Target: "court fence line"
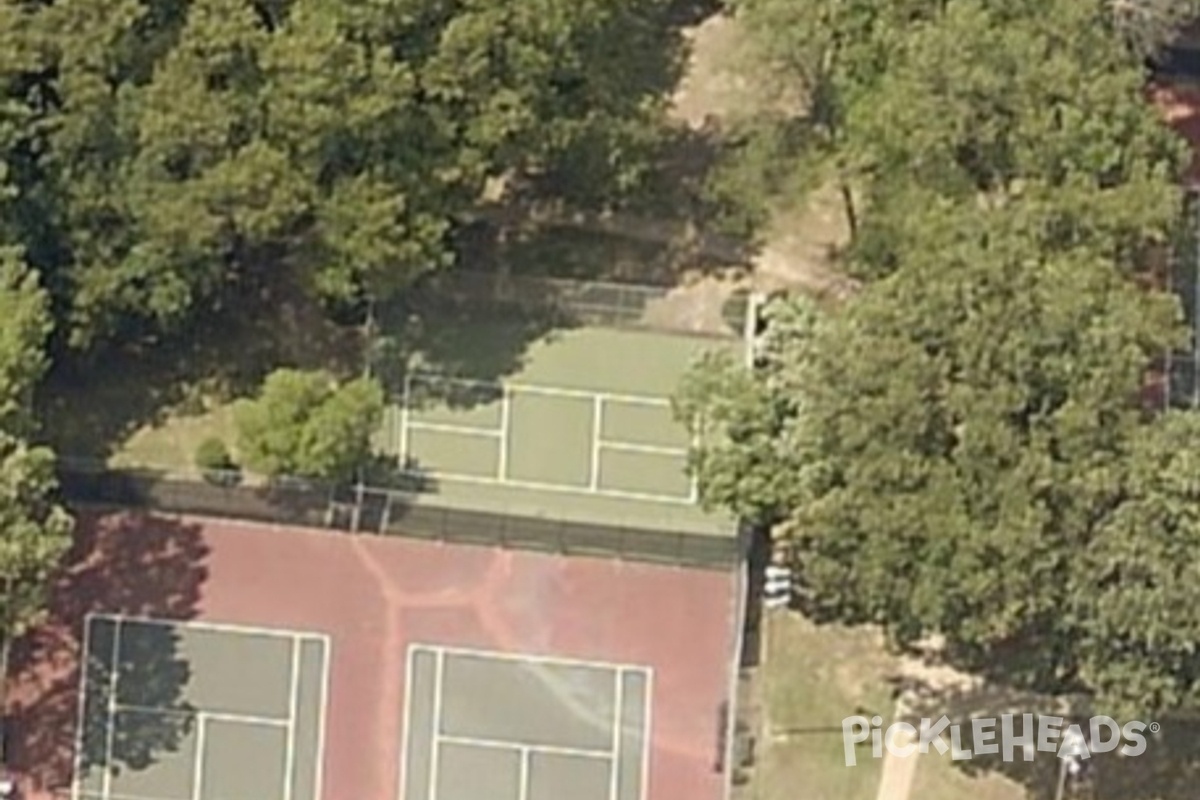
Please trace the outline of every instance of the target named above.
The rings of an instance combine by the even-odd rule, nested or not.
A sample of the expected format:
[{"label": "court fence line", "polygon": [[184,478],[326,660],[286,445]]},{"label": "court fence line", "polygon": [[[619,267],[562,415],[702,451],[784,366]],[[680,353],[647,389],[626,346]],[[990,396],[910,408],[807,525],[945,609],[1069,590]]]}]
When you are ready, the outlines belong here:
[{"label": "court fence line", "polygon": [[235,473],[157,470],[103,465],[86,459],[61,458],[58,465],[59,491],[68,504],[117,509],[139,509],[309,527],[440,542],[500,547],[573,556],[592,556],[722,571],[738,567],[748,547],[749,533],[740,529],[727,536],[665,531],[505,512],[469,510],[434,504],[411,490],[360,485],[343,487],[312,480],[285,477],[269,480]]},{"label": "court fence line", "polygon": [[454,269],[434,273],[410,293],[426,295],[440,302],[492,309],[507,307],[530,311],[555,311],[576,323],[604,327],[633,328],[716,338],[741,339],[750,302],[748,292],[735,292],[724,304],[718,321],[691,315],[656,313],[656,309],[669,301],[678,287],[526,275],[467,269]]}]

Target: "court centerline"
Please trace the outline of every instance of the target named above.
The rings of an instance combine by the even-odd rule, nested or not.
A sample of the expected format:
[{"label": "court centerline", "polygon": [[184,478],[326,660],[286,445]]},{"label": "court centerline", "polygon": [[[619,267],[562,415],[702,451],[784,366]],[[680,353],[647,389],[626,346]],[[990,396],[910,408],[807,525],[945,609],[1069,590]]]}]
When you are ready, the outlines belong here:
[{"label": "court centerline", "polygon": [[620,757],[621,743],[623,736],[623,708],[624,692],[623,687],[625,670],[614,670],[614,716],[612,725],[613,733],[611,746],[612,760],[612,767],[610,771],[609,800],[618,800],[618,794],[620,767],[621,761]]},{"label": "court centerline", "polygon": [[443,434],[492,439],[504,437],[504,431],[499,428],[488,428],[446,423],[426,422],[418,420],[409,420],[408,425],[410,431],[421,430]]},{"label": "court centerline", "polygon": [[321,645],[322,659],[322,676],[319,697],[320,697],[318,717],[317,744],[316,764],[314,771],[314,800],[319,800],[323,797],[324,767],[326,752],[326,722],[328,703],[332,650],[329,640],[324,640]]},{"label": "court centerline", "polygon": [[686,458],[690,452],[685,448],[643,444],[621,440],[605,439],[601,438],[596,441],[597,446],[602,449],[652,455]]},{"label": "court centerline", "polygon": [[500,438],[497,472],[498,479],[502,481],[507,480],[509,450],[512,430],[511,413],[511,392],[508,387],[504,387],[501,401]]},{"label": "court centerline", "polygon": [[112,768],[112,753],[115,739],[116,717],[115,713],[118,683],[118,674],[120,643],[121,621],[117,620],[114,627],[112,642],[113,651],[110,660],[109,691],[105,732],[106,740],[104,758],[104,771],[102,781],[102,792],[107,797],[111,792]]},{"label": "court centerline", "polygon": [[295,725],[298,712],[299,696],[298,692],[299,686],[300,655],[301,649],[299,640],[293,639],[291,652],[289,704],[287,726],[286,748],[284,759],[285,771],[284,800],[292,800],[294,789],[294,773],[296,729]]},{"label": "court centerline", "polygon": [[197,730],[192,792],[191,800],[201,800],[203,785],[205,744],[207,724],[206,716],[202,713],[197,716]]},{"label": "court centerline", "polygon": [[589,489],[594,492],[600,489],[601,450],[604,404],[602,399],[596,397],[593,402],[592,413],[592,424],[590,446],[590,460]]},{"label": "court centerline", "polygon": [[528,800],[529,788],[529,776],[531,756],[531,750],[527,747],[523,747],[520,752],[520,764],[518,780],[518,800]]},{"label": "court centerline", "polygon": [[654,734],[652,724],[653,700],[653,687],[654,675],[652,670],[647,670],[645,674],[644,703],[643,721],[641,734],[642,744],[642,751],[640,783],[640,800],[646,800],[648,792],[651,744],[654,740]]},{"label": "court centerline", "polygon": [[435,656],[434,684],[433,706],[431,716],[431,741],[430,766],[430,777],[427,800],[438,800],[437,791],[440,775],[439,740],[441,721],[443,694],[443,684],[445,660],[444,653],[438,652]]},{"label": "court centerline", "polygon": [[142,706],[131,704],[115,704],[114,709],[117,713],[127,711],[144,714],[153,714],[169,717],[195,717],[204,716],[215,721],[265,727],[288,727],[290,723],[285,719],[201,709],[178,709]]}]

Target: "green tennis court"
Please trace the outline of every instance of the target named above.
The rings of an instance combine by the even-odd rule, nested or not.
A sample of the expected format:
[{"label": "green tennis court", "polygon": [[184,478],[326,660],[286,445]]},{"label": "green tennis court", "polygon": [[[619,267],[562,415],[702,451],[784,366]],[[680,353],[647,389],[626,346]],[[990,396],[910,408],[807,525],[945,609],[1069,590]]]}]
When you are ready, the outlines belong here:
[{"label": "green tennis court", "polygon": [[651,672],[643,667],[515,655],[418,645],[410,649],[406,680],[404,766],[399,797],[438,800],[558,800],[640,800],[644,794],[651,691]]},{"label": "green tennis court", "polygon": [[430,395],[428,386],[467,383],[443,376],[417,373],[409,377],[410,399],[401,407],[395,448],[403,463],[416,463],[422,472],[443,480],[484,482],[548,491],[575,492],[663,502],[692,503],[695,491],[687,471],[688,455],[686,431],[675,421],[668,398],[622,395],[529,384],[496,384],[496,405],[464,409],[456,420],[453,409],[443,404],[422,407],[411,395]]},{"label": "green tennis court", "polygon": [[87,618],[73,800],[319,800],[321,786],[322,736],[329,653],[327,639],[321,635],[200,623],[95,615]]},{"label": "green tennis court", "polygon": [[416,362],[407,375],[399,404],[390,411],[384,447],[414,471],[442,482],[484,483],[542,491],[683,504],[695,502],[694,484],[687,473],[689,436],[672,411],[670,396],[690,362],[704,346],[695,339],[642,332],[589,328],[562,332],[535,343],[518,373],[505,380],[479,380],[447,375]]}]

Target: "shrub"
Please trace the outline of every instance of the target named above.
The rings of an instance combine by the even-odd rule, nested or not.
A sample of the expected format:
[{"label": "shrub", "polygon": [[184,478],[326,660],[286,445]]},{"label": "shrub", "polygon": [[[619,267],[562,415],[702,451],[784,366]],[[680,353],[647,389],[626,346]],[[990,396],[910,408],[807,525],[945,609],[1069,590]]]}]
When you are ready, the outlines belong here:
[{"label": "shrub", "polygon": [[237,466],[223,440],[214,436],[203,440],[197,448],[194,457],[195,464],[202,472],[206,480],[214,484],[225,485],[238,482],[240,478]]}]

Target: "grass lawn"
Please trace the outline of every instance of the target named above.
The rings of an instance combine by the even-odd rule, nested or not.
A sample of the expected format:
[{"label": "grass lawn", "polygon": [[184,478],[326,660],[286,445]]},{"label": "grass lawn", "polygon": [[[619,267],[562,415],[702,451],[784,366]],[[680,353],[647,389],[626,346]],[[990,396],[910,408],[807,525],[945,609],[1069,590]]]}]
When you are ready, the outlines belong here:
[{"label": "grass lawn", "polygon": [[108,462],[115,467],[138,467],[168,470],[193,471],[195,463],[194,456],[199,443],[210,437],[219,437],[232,450],[235,442],[232,404],[217,407],[203,414],[186,415],[180,414],[172,415],[153,425],[141,428],[120,445]]},{"label": "grass lawn", "polygon": [[846,767],[841,732],[842,719],[857,714],[880,715],[889,720],[893,710],[892,688],[888,680],[895,664],[873,632],[830,626],[818,627],[795,613],[770,613],[766,619],[766,655],[761,670],[763,699],[771,735],[768,742],[762,742],[749,796],[755,800],[874,800],[883,762],[871,758],[869,745],[861,750],[855,767]]},{"label": "grass lawn", "polygon": [[[959,800],[964,797],[973,800],[1032,800],[1025,787],[1000,773],[988,771],[973,775],[962,768],[964,762],[954,763],[949,753],[943,756],[933,751],[928,754],[919,756],[920,760],[910,797],[922,800]],[[1031,778],[1033,768],[1040,768],[1045,772],[1045,762],[1055,762],[1053,754],[1039,754],[1042,764],[1036,760],[1024,770]],[[1042,782],[1047,790],[1053,792],[1055,771],[1051,770]],[[1014,762],[1009,768],[1022,769],[1022,765]]]}]

